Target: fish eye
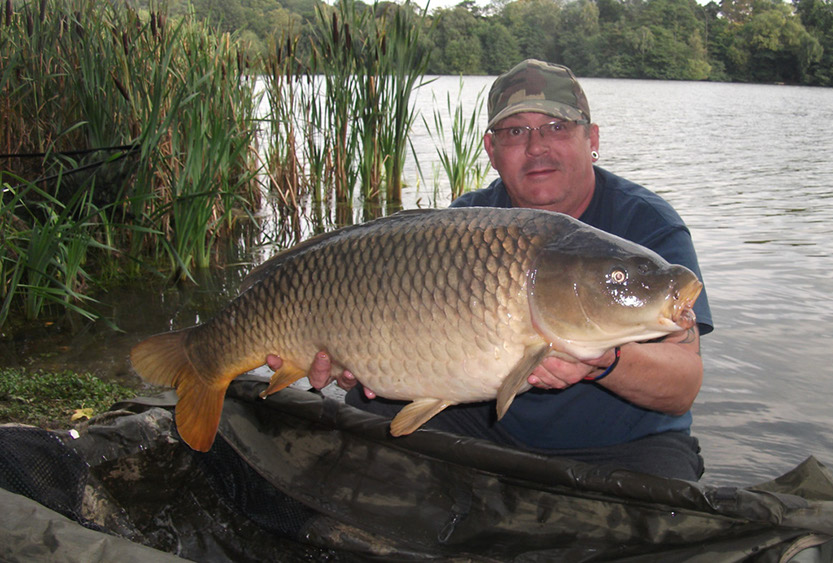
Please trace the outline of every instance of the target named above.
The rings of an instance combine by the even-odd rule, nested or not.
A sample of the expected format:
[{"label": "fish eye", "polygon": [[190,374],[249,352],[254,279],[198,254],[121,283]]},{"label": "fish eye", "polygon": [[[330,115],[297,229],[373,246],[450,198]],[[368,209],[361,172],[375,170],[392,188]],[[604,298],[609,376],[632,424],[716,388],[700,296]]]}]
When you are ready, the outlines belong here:
[{"label": "fish eye", "polygon": [[628,277],[627,273],[623,268],[616,267],[611,270],[608,277],[609,277],[610,281],[616,284],[621,284],[627,281]]}]

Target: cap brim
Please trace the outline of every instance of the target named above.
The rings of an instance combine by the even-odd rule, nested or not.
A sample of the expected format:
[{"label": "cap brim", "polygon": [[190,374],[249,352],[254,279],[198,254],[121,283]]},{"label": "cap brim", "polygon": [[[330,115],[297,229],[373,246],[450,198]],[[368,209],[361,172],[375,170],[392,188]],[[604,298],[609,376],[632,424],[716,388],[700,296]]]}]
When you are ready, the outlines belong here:
[{"label": "cap brim", "polygon": [[500,121],[512,115],[527,112],[542,113],[560,119],[572,121],[584,119],[588,119],[580,110],[570,105],[557,103],[547,100],[524,100],[526,101],[511,105],[505,108],[492,118],[487,125],[487,130],[490,129]]}]

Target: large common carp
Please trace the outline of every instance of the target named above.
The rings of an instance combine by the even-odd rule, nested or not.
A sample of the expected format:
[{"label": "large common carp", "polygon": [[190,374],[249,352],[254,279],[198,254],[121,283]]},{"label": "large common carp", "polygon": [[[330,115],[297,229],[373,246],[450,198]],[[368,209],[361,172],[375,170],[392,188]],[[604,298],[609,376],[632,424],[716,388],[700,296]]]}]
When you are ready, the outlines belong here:
[{"label": "large common carp", "polygon": [[393,435],[409,434],[449,405],[497,398],[498,415],[505,413],[516,394],[528,390],[527,375],[547,355],[560,354],[583,360],[598,357],[616,345],[653,338],[693,326],[692,306],[702,286],[693,273],[682,266],[672,265],[648,249],[601,231],[562,214],[526,209],[461,208],[405,212],[315,237],[273,257],[249,274],[241,294],[214,318],[196,327],[153,336],[132,348],[131,363],[145,380],[177,388],[176,422],[181,436],[193,449],[207,451],[215,438],[226,388],[236,376],[262,365],[268,353],[280,354],[284,362],[263,395],[283,388],[305,375],[316,352],[324,348],[332,358],[334,373],[347,369],[381,397],[411,401],[390,424]]}]

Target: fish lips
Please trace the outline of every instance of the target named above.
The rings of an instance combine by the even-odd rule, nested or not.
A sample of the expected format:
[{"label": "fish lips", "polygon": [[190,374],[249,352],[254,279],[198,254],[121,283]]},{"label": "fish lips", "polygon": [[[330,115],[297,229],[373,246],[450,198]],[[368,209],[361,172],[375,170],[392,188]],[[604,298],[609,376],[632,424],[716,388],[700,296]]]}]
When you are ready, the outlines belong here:
[{"label": "fish lips", "polygon": [[686,330],[692,327],[696,322],[696,316],[693,310],[693,306],[702,290],[703,285],[698,279],[693,279],[681,288],[671,292],[670,297],[667,301],[661,312],[660,320],[661,325],[667,326],[671,329]]}]

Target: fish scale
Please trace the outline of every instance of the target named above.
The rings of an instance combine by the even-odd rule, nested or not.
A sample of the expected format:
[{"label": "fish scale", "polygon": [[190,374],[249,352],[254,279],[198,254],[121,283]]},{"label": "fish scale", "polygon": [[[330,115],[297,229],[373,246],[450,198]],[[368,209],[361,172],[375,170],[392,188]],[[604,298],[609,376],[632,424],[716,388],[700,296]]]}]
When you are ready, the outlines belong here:
[{"label": "fish scale", "polygon": [[[325,348],[333,361],[333,375],[346,368],[379,396],[412,401],[394,420],[390,430],[396,435],[410,433],[448,405],[498,398],[500,412],[505,412],[515,394],[530,388],[525,377],[547,354],[556,353],[595,358],[614,345],[681,329],[665,317],[669,296],[678,290],[670,277],[684,275],[684,285],[698,283],[691,273],[681,274],[652,252],[555,213],[523,209],[486,209],[470,208],[403,213],[321,235],[281,253],[254,270],[244,283],[244,291],[212,320],[191,329],[154,336],[134,347],[130,358],[139,375],[152,382],[175,386],[179,397],[176,417],[181,437],[195,449],[207,450],[214,440],[226,387],[239,374],[262,365],[268,353],[280,354],[283,363],[265,392],[274,392],[305,376],[316,353]],[[594,266],[599,256],[583,257],[573,246],[585,244],[596,253],[620,257],[624,254],[656,265],[658,302],[650,311],[620,311],[614,296],[628,292],[628,288],[607,289],[608,265]],[[570,280],[560,281],[569,269],[590,280],[590,297],[598,297],[600,315],[622,317],[624,338],[599,341],[599,335],[586,332],[600,321],[565,324],[559,320],[589,314],[595,301],[576,303]],[[560,279],[549,287],[535,286],[535,297],[529,292],[533,279]],[[641,333],[630,325],[637,322],[652,326]],[[558,241],[570,239],[573,248],[561,249]],[[692,302],[690,290],[681,294]]]}]

